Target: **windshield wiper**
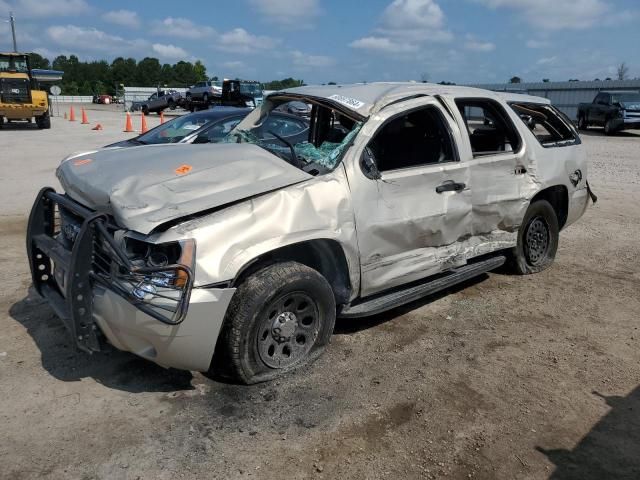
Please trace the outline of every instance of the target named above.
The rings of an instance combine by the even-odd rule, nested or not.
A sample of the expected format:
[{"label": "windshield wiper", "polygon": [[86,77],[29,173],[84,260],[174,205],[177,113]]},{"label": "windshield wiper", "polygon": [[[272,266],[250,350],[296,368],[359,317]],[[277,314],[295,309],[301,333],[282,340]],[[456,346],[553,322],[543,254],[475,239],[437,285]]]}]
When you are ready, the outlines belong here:
[{"label": "windshield wiper", "polygon": [[290,149],[292,160],[293,165],[301,169],[304,165],[298,158],[293,145],[288,141],[281,136],[274,132],[269,129],[268,133],[274,136],[274,137],[282,142]]}]

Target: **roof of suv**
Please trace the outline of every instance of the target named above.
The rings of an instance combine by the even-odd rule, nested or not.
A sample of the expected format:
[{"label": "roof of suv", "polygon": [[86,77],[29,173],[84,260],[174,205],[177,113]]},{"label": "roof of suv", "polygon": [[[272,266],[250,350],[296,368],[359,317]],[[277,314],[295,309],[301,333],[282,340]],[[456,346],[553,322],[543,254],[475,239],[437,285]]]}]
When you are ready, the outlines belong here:
[{"label": "roof of suv", "polygon": [[283,90],[271,95],[288,94],[299,95],[322,98],[334,102],[364,118],[380,110],[389,104],[413,97],[422,96],[447,95],[472,96],[487,98],[499,98],[509,101],[527,101],[539,103],[549,103],[548,99],[514,93],[500,93],[469,87],[444,85],[425,83],[399,82],[374,82],[376,83],[339,85],[306,86]]}]

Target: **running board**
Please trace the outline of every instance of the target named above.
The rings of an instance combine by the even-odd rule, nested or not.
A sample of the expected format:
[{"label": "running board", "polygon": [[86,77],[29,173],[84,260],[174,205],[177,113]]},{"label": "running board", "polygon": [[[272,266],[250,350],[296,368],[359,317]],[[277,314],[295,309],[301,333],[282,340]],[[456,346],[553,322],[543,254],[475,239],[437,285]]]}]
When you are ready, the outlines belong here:
[{"label": "running board", "polygon": [[449,272],[435,279],[402,290],[398,290],[369,299],[362,302],[345,308],[340,312],[339,317],[344,318],[357,318],[377,314],[403,305],[448,288],[499,267],[506,262],[506,256],[496,256],[481,261],[465,265]]}]

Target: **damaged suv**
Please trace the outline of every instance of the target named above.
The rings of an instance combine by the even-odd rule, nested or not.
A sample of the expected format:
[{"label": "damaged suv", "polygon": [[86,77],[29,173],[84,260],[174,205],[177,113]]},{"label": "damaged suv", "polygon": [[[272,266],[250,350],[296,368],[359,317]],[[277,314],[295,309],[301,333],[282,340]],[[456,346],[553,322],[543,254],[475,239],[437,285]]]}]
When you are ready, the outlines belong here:
[{"label": "damaged suv", "polygon": [[[519,274],[536,273],[550,266],[556,253],[559,232],[582,216],[592,195],[587,182],[587,164],[579,137],[571,123],[545,99],[459,87],[404,83],[376,83],[338,86],[301,87],[272,94],[218,144],[145,146],[87,152],[64,159],[56,172],[65,194],[46,187],[38,194],[29,219],[27,245],[34,285],[68,327],[78,347],[88,352],[100,351],[106,342],[167,367],[206,371],[247,384],[267,380],[315,359],[329,343],[336,317],[359,318],[396,307],[506,264]],[[292,100],[312,105],[308,140],[294,145],[277,134],[259,134],[271,111]]]}]

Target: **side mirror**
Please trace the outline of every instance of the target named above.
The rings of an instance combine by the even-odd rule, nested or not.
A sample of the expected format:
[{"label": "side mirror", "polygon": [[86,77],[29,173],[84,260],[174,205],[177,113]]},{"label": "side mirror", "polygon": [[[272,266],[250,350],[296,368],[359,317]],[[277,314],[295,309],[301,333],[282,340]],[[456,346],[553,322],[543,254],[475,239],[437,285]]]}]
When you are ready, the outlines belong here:
[{"label": "side mirror", "polygon": [[369,147],[365,147],[361,159],[361,165],[363,172],[367,178],[374,180],[379,180],[381,177],[380,171],[378,169],[373,153]]}]

